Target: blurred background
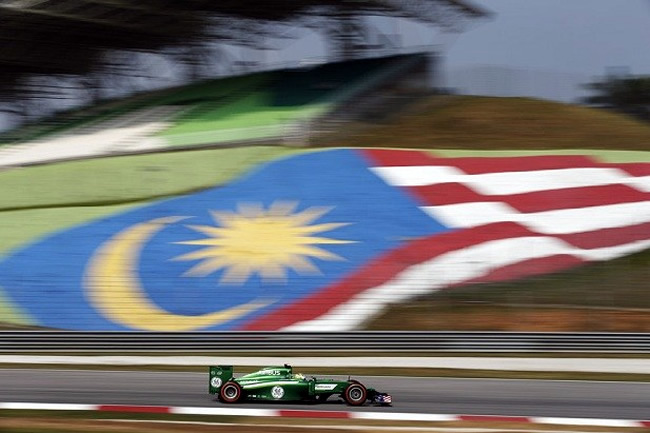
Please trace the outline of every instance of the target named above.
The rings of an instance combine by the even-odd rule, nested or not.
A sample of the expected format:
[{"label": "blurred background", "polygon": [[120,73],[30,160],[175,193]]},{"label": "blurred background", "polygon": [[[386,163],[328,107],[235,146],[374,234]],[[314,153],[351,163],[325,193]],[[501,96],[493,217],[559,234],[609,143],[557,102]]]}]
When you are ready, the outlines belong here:
[{"label": "blurred background", "polygon": [[[419,230],[401,232],[347,268],[332,269],[331,281],[309,279],[307,269],[328,278],[326,262],[338,256],[348,259],[336,226],[353,220],[331,220],[307,205],[280,211],[273,203],[294,198],[264,189],[270,184],[300,185],[313,167],[299,159],[315,148],[404,149],[411,156],[366,152],[363,161],[372,170],[402,165],[452,167],[461,176],[508,174],[493,191],[478,178],[443,177],[431,183],[448,185],[425,206],[417,194],[412,200],[449,231],[473,228],[478,213],[489,223],[518,222],[540,217],[528,225],[562,245],[546,253],[531,244],[473,253],[443,270],[453,276],[441,282],[433,274],[419,275],[410,292],[399,285],[378,301],[350,300],[373,306],[329,313],[326,329],[576,331],[649,331],[650,231],[650,57],[644,53],[650,38],[650,1],[475,0],[252,1],[0,0],[0,318],[5,329],[158,330],[286,329],[291,323],[278,319],[277,325],[262,325],[266,319],[289,316],[306,283],[316,291],[361,272],[370,261],[435,234],[424,222]],[[153,277],[172,268],[163,243],[138,250],[155,258],[138,260],[133,251],[123,252],[124,273],[153,281],[142,296],[124,291],[128,278],[92,283],[93,256],[107,254],[104,247],[130,225],[173,214],[163,204],[236,182],[245,174],[260,172],[262,177],[234,194],[231,207],[203,201],[206,218],[210,211],[231,212],[240,225],[217,215],[199,231],[217,238],[215,251],[181,256],[188,260],[212,258],[212,262],[173,275],[180,280],[195,272],[213,278],[210,286],[162,282]],[[269,255],[270,264],[249,264],[260,249],[258,218],[287,228],[290,215],[302,215],[301,223],[325,250],[306,250],[285,241],[264,246],[275,250],[295,248],[289,260]],[[243,288],[225,284],[234,275],[244,280],[251,298],[272,293],[280,313],[263,304],[259,318],[252,310],[220,324],[182,320],[232,308]],[[316,165],[343,183],[310,189],[304,196],[325,202],[365,177],[336,171],[338,157]],[[482,194],[477,207],[457,213],[458,182]],[[237,238],[246,254],[221,249],[225,231],[241,226],[250,231]],[[388,200],[376,219],[410,229],[416,219],[403,221]],[[147,320],[152,304],[172,315],[166,328],[157,328]],[[485,206],[486,202],[512,203],[506,195],[535,204],[526,210]],[[295,161],[265,177],[267,164],[280,158]],[[394,271],[387,280],[364,280],[369,289],[406,276]],[[533,185],[507,191],[502,184],[520,182]],[[266,278],[279,276],[282,283],[269,290]],[[226,302],[205,302],[213,289]],[[381,179],[398,188],[413,185],[394,183],[390,173]],[[253,212],[237,202],[262,203]],[[390,238],[377,228],[373,240]],[[261,236],[277,239],[278,227]],[[339,200],[369,202],[360,195]],[[508,175],[536,171],[525,179]],[[461,279],[468,269],[481,271]],[[407,258],[409,268],[420,262]]]},{"label": "blurred background", "polygon": [[650,60],[641,53],[649,36],[650,3],[642,0],[619,3],[607,0],[596,0],[590,3],[556,1],[523,3],[510,0],[497,0],[488,2],[380,2],[351,6],[343,2],[302,2],[268,14],[256,4],[208,6],[197,1],[183,7],[155,1],[135,7],[121,2],[35,2],[3,1],[2,98],[2,125],[5,129],[34,118],[97,101],[221,76],[329,62],[354,57],[375,57],[408,52],[425,52],[435,56],[438,63],[431,71],[430,86],[458,93],[491,96],[526,96],[565,102],[578,102],[594,94],[592,85],[603,81],[647,75]]}]

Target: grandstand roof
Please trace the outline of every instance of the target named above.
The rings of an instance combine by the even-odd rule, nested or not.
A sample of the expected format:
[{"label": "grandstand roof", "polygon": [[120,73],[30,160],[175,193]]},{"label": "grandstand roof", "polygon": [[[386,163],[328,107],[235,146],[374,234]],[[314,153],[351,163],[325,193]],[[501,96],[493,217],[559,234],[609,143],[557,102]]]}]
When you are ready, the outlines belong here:
[{"label": "grandstand roof", "polygon": [[316,17],[335,17],[344,14],[356,14],[371,13],[412,18],[442,26],[454,25],[461,21],[485,16],[487,12],[462,0],[274,0],[264,2],[245,0],[58,0],[0,0],[0,74],[6,83],[9,76],[24,74],[84,74],[94,70],[98,65],[101,55],[108,50],[129,50],[154,51],[166,47],[184,45],[195,41],[216,40],[255,44],[261,34],[272,36],[277,23]]}]

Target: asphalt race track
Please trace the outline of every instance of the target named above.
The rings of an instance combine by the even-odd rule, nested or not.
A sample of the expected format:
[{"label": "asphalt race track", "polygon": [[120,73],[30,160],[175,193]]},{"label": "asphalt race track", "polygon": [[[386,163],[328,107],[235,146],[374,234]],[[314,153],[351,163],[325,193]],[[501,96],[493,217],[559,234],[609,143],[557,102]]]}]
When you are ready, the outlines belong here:
[{"label": "asphalt race track", "polygon": [[[624,419],[647,419],[650,415],[650,383],[529,380],[471,379],[389,377],[356,377],[367,386],[393,394],[394,407],[378,407],[366,406],[354,410],[333,397],[325,404],[271,404],[249,403],[238,404],[237,407],[264,408],[411,412],[445,414],[482,414],[523,416],[574,417]],[[207,393],[207,374],[171,372],[18,369],[0,369],[0,402],[68,403],[225,407]]]}]

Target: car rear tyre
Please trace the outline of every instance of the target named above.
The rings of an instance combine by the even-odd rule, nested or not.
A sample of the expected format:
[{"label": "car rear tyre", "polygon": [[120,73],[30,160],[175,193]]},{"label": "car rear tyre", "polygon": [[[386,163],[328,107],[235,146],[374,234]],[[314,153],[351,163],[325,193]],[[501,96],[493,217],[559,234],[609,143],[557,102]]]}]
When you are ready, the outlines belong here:
[{"label": "car rear tyre", "polygon": [[367,391],[365,387],[361,384],[357,382],[353,382],[345,389],[344,394],[344,399],[348,405],[355,406],[360,406],[366,401],[367,397]]},{"label": "car rear tyre", "polygon": [[228,382],[223,385],[221,389],[219,394],[220,400],[226,403],[235,403],[241,400],[242,394],[242,388],[238,383],[234,382]]}]

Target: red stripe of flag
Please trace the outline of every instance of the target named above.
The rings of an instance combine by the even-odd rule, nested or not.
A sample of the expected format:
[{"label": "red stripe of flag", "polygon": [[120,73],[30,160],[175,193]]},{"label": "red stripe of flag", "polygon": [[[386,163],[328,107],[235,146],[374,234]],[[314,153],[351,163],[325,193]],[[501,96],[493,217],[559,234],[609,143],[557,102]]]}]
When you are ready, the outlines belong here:
[{"label": "red stripe of flag", "polygon": [[408,187],[403,188],[416,198],[421,204],[430,206],[437,205],[444,205],[473,202],[502,201],[502,196],[485,196],[475,191],[464,184],[456,183],[443,183],[439,184]]},{"label": "red stripe of flag", "polygon": [[637,241],[641,241],[650,239],[650,222],[633,225],[613,228],[603,229],[595,231],[557,235],[556,237],[570,244],[582,249],[592,249],[609,247],[626,244]]},{"label": "red stripe of flag", "polygon": [[645,176],[650,176],[650,162],[642,162],[640,163],[628,163],[612,164],[608,163],[602,164],[604,167],[615,168],[622,170],[631,175],[636,177]]},{"label": "red stripe of flag", "polygon": [[482,174],[544,170],[561,169],[581,167],[599,167],[599,163],[586,156],[530,156],[508,157],[474,157],[452,158],[439,158],[436,165],[444,165],[456,167],[468,174]]},{"label": "red stripe of flag", "polygon": [[362,154],[371,161],[371,166],[383,166],[387,167],[404,166],[425,166],[430,165],[455,167],[469,174],[480,174],[512,172],[591,167],[602,167],[602,164],[587,156],[559,155],[524,156],[510,157],[472,157],[446,158],[436,157],[421,151],[408,151],[384,149],[362,149]]},{"label": "red stripe of flag", "polygon": [[426,205],[444,205],[475,202],[501,202],[509,205],[520,212],[525,213],[542,212],[546,211],[637,202],[650,200],[650,193],[646,193],[625,185],[618,184],[548,190],[508,195],[483,195],[462,184],[454,183],[438,184],[404,188],[414,195],[422,203]]},{"label": "red stripe of flag", "polygon": [[420,166],[435,165],[435,161],[439,158],[434,158],[431,154],[423,151],[405,151],[386,149],[362,149],[360,151],[363,156],[370,160],[370,166]]}]

